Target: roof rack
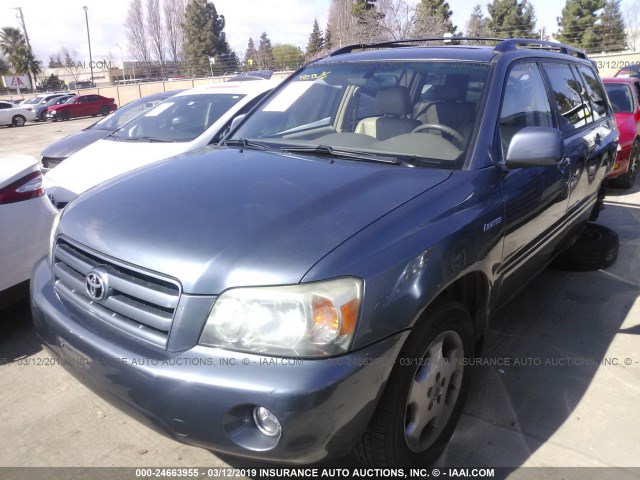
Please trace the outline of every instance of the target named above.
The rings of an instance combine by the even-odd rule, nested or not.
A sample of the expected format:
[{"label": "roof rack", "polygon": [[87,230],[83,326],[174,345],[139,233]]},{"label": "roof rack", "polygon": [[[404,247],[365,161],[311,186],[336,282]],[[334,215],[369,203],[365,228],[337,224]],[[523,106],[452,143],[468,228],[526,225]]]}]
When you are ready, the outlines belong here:
[{"label": "roof rack", "polygon": [[573,55],[583,59],[587,59],[587,54],[583,51],[577,48],[565,44],[543,40],[535,39],[513,38],[511,39],[505,39],[493,49],[495,50],[493,51],[502,53],[504,52],[516,50],[519,45],[530,45],[539,46],[540,49],[555,50],[559,51],[560,53]]},{"label": "roof rack", "polygon": [[345,46],[332,51],[328,57],[332,57],[352,52],[358,50],[373,48],[396,48],[409,46],[424,42],[439,42],[450,43],[462,41],[472,41],[495,42],[499,43],[494,47],[494,52],[501,53],[517,50],[518,46],[525,45],[537,46],[541,49],[551,50],[555,50],[565,54],[573,55],[583,59],[587,59],[587,54],[583,51],[574,47],[560,43],[536,39],[514,38],[476,37],[464,37],[449,36],[445,37],[438,37],[420,38],[401,40],[395,40],[383,42],[362,43]]},{"label": "roof rack", "polygon": [[443,42],[474,41],[482,41],[501,42],[505,39],[490,37],[462,37],[448,36],[446,37],[440,37],[418,38],[402,40],[396,40],[381,42],[364,43],[349,45],[336,49],[329,54],[330,57],[350,53],[355,50],[374,48],[391,48],[404,47],[423,42],[438,41]]}]

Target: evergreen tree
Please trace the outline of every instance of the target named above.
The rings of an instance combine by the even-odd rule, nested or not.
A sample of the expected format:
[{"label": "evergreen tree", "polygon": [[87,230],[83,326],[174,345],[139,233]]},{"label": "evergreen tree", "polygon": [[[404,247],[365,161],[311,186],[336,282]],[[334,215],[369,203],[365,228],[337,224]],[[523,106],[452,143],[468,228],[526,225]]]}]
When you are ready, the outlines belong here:
[{"label": "evergreen tree", "polygon": [[224,16],[218,14],[214,4],[203,0],[190,0],[186,8],[183,34],[184,38],[184,49],[187,66],[187,70],[190,74],[205,73],[209,70],[209,58],[216,58],[216,69],[225,68],[218,63],[232,52],[226,40],[226,36],[223,31],[225,24]]},{"label": "evergreen tree", "polygon": [[481,4],[476,4],[473,9],[470,17],[466,25],[466,36],[475,37],[487,37],[490,33],[488,27],[488,19],[483,15]]},{"label": "evergreen tree", "polygon": [[600,17],[600,21],[597,29],[601,37],[602,50],[608,52],[621,51],[626,48],[627,40],[625,25],[620,7],[620,0],[607,0],[607,1]]},{"label": "evergreen tree", "polygon": [[246,69],[250,69],[249,70],[257,68],[258,53],[255,47],[254,40],[251,38],[249,38],[247,49],[245,53],[245,63]]},{"label": "evergreen tree", "polygon": [[565,6],[562,11],[562,16],[557,19],[559,28],[557,37],[560,42],[578,47],[587,50],[592,50],[595,48],[601,48],[600,41],[600,37],[596,23],[598,11],[605,7],[605,0],[567,0]]},{"label": "evergreen tree", "polygon": [[501,37],[522,38],[536,38],[535,27],[536,20],[533,5],[527,0],[517,1],[519,0],[494,0],[493,3],[487,5],[489,14],[488,28],[494,34]]},{"label": "evergreen tree", "polygon": [[434,17],[437,21],[445,26],[446,31],[452,34],[456,32],[457,27],[453,25],[451,20],[452,12],[449,5],[446,0],[421,0],[417,7],[417,12],[418,16],[423,16]]},{"label": "evergreen tree", "polygon": [[323,33],[319,26],[317,19],[314,19],[313,27],[311,32],[306,50],[306,54],[309,58],[322,50],[324,46],[324,40]]},{"label": "evergreen tree", "polygon": [[323,41],[325,50],[326,49],[332,49],[333,47],[331,32],[329,23],[327,23],[327,25],[325,29],[324,41]]},{"label": "evergreen tree", "polygon": [[260,40],[257,53],[258,61],[258,69],[271,69],[274,62],[272,44],[265,31],[260,35]]}]

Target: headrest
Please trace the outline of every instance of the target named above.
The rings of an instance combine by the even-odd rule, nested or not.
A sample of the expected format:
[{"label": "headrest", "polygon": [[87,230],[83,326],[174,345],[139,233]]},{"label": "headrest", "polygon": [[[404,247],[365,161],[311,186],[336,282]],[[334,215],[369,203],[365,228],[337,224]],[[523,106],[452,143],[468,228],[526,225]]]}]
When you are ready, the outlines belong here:
[{"label": "headrest", "polygon": [[397,116],[404,115],[411,113],[411,102],[409,93],[406,87],[397,86],[386,88],[378,91],[375,100],[375,106],[377,114],[388,115],[393,115]]},{"label": "headrest", "polygon": [[434,86],[429,92],[433,91],[430,95],[430,99],[438,101],[450,102],[463,100],[462,95],[461,89],[457,87],[444,85],[442,86]]}]

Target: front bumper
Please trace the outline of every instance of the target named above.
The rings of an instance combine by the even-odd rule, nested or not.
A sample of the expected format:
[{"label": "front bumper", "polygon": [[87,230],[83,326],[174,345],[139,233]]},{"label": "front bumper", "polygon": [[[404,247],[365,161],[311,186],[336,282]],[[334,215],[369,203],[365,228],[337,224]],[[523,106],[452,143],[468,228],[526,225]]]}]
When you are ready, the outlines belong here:
[{"label": "front bumper", "polygon": [[621,148],[621,149],[617,154],[611,170],[607,177],[609,179],[613,179],[618,177],[628,172],[629,167],[629,163],[631,156],[632,144],[630,144]]},{"label": "front bumper", "polygon": [[[33,319],[38,333],[43,342],[61,361],[65,368],[83,383],[111,403],[147,424],[182,442],[224,453],[253,459],[303,464],[348,453],[365,428],[375,408],[399,350],[407,333],[397,334],[357,352],[333,359],[295,361],[196,346],[181,352],[167,352],[137,342],[107,328],[91,315],[61,301],[55,292],[48,262],[45,258],[34,267],[31,283]],[[253,406],[265,406],[279,418],[283,434],[278,442],[260,432],[252,418]]]}]

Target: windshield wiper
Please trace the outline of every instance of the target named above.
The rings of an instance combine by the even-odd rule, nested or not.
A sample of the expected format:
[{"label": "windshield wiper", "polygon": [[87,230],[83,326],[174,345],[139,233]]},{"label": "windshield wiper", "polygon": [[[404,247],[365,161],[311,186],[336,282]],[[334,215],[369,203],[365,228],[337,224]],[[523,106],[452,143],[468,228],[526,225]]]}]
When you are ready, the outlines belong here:
[{"label": "windshield wiper", "polygon": [[310,153],[328,155],[335,157],[383,163],[399,165],[402,163],[394,156],[384,156],[362,152],[340,149],[325,145],[317,145],[315,146],[288,146],[281,149],[283,152],[296,153]]},{"label": "windshield wiper", "polygon": [[259,150],[267,150],[269,147],[266,145],[246,139],[245,137],[240,139],[228,139],[223,141],[222,145],[226,146],[235,147],[239,147],[252,149]]}]

